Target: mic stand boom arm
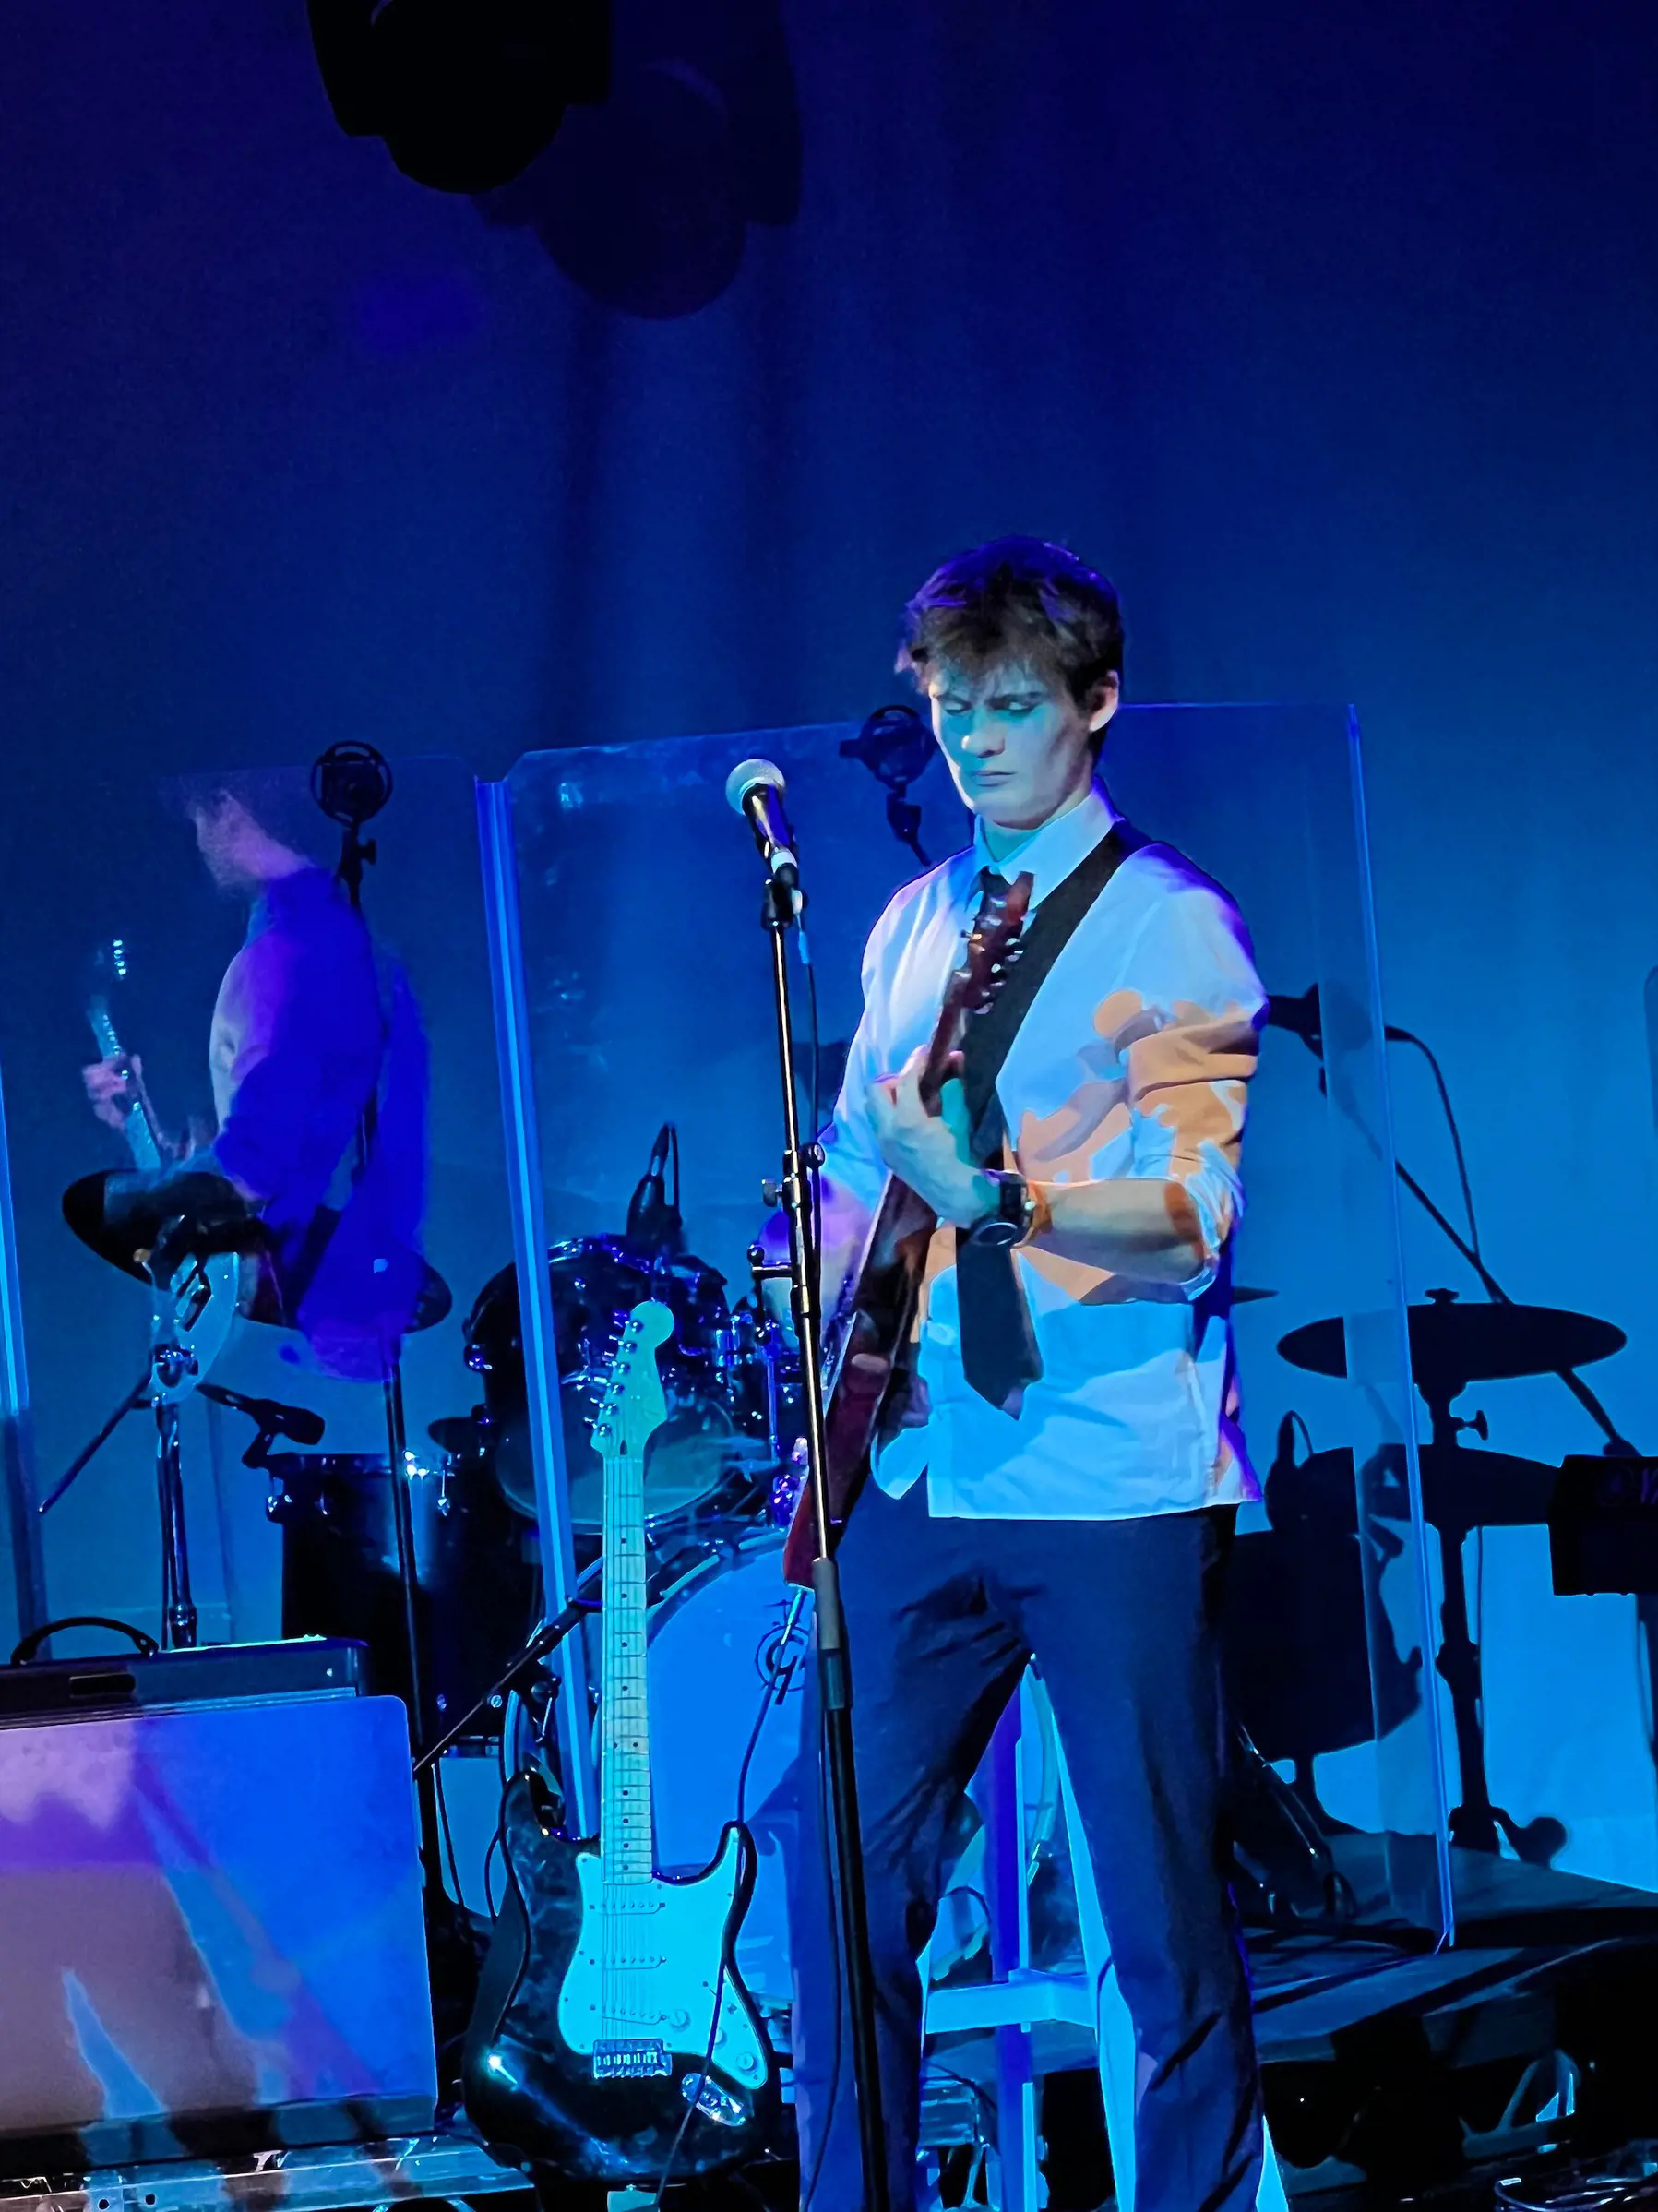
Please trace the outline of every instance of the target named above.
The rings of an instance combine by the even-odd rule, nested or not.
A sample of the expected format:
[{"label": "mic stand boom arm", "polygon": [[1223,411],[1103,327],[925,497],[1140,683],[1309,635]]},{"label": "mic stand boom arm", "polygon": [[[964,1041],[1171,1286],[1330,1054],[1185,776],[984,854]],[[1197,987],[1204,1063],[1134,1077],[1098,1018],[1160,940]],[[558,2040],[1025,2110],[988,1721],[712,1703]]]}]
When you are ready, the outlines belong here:
[{"label": "mic stand boom arm", "polygon": [[800,1350],[801,1384],[817,1549],[812,1575],[824,1756],[829,1776],[841,1948],[850,2015],[862,2169],[864,2212],[890,2212],[876,2033],[875,1996],[870,1955],[853,1754],[852,1680],[838,1567],[831,1554],[827,1488],[818,1277],[811,1192],[823,1155],[815,1140],[803,1147],[799,1121],[786,937],[804,901],[799,891],[769,876],[763,898],[762,921],[770,937],[785,1138],[781,1197],[788,1230],[791,1303]]},{"label": "mic stand boom arm", "polygon": [[[1478,1277],[1492,1302],[1509,1306],[1515,1302],[1473,1248],[1407,1167],[1396,1158],[1395,1170],[1399,1181],[1410,1192]],[[1639,1457],[1636,1447],[1626,1440],[1591,1386],[1572,1368],[1562,1366],[1553,1370],[1601,1429],[1611,1453],[1617,1456]]]}]

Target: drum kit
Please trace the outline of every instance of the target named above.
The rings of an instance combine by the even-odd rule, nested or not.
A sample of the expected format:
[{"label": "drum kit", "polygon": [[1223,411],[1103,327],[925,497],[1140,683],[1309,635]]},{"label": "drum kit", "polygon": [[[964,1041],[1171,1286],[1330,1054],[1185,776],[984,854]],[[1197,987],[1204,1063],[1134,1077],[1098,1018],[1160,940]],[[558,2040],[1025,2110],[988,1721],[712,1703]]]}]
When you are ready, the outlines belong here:
[{"label": "drum kit", "polygon": [[[805,1473],[799,1356],[754,1295],[728,1303],[724,1276],[683,1249],[675,1207],[670,1216],[555,1244],[548,1254],[571,1536],[583,1588],[599,1569],[602,1476],[591,1432],[622,1327],[647,1298],[667,1306],[675,1326],[659,1358],[670,1418],[651,1440],[645,1465],[652,1703],[660,1715],[662,1861],[696,1857],[733,1800],[757,1690],[772,1680],[789,1610],[779,1555]],[[436,1465],[408,1453],[424,1742],[454,1733],[456,1715],[483,1715],[473,1737],[498,1731],[501,1702],[485,1692],[513,1664],[541,1611],[529,1401],[516,1270],[509,1265],[483,1285],[463,1323],[464,1364],[479,1378],[480,1402],[430,1424]],[[1517,1823],[1491,1799],[1485,1766],[1479,1652],[1471,1632],[1461,1547],[1473,1529],[1545,1523],[1557,1476],[1554,1466],[1463,1444],[1489,1434],[1483,1413],[1459,1418],[1450,1407],[1473,1382],[1574,1371],[1621,1348],[1622,1332],[1592,1317],[1500,1301],[1466,1305],[1438,1290],[1409,1314],[1413,1374],[1432,1423],[1419,1457],[1424,1520],[1437,1536],[1442,1593],[1438,1668],[1449,1695],[1461,1787],[1451,1834],[1461,1846],[1545,1859],[1564,1836],[1556,1822]],[[350,1634],[368,1643],[385,1687],[409,1694],[406,1597],[385,1459],[271,1447],[316,1439],[302,1410],[237,1398],[202,1380],[194,1385],[254,1417],[261,1433],[245,1458],[269,1477],[268,1513],[283,1533],[283,1634]],[[761,2003],[787,2001],[782,1866],[793,1823],[793,1728],[779,1723],[767,1733],[748,1788],[762,1878],[744,1931],[744,1974]],[[1277,1465],[1267,1489],[1271,1524],[1350,1539],[1360,1535],[1354,1454],[1341,1448]],[[1278,1348],[1293,1367],[1332,1377],[1347,1373],[1344,1325],[1334,1318],[1290,1331]],[[1409,1519],[1404,1454],[1393,1446],[1359,1469],[1374,1520]],[[127,1273],[139,1272],[131,1231],[110,1236],[79,1185],[65,1210],[82,1238]],[[162,1481],[168,1594],[188,1589],[176,1481]],[[434,1273],[414,1325],[428,1327],[449,1310],[447,1289]],[[219,1223],[203,1250],[239,1249]],[[149,1385],[126,1404],[161,1403]],[[245,1296],[244,1318],[268,1318]]]}]

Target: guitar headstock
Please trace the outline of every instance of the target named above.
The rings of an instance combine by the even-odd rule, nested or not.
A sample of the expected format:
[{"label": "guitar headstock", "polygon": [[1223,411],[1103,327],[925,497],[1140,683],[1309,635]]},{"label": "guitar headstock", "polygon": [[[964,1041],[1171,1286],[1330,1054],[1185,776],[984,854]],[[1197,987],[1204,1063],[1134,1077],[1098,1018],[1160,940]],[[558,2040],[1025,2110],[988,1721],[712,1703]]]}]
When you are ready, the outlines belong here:
[{"label": "guitar headstock", "polygon": [[949,978],[921,1090],[929,1106],[935,1106],[952,1055],[959,1051],[969,1020],[987,1010],[1020,956],[1020,939],[1033,889],[1033,877],[1027,871],[1017,877],[1001,895],[984,903],[968,935],[963,960]]},{"label": "guitar headstock", "polygon": [[650,1436],[667,1419],[667,1407],[655,1354],[673,1333],[674,1316],[662,1301],[646,1300],[634,1309],[626,1326],[593,1429],[593,1448],[602,1459],[640,1457]]}]

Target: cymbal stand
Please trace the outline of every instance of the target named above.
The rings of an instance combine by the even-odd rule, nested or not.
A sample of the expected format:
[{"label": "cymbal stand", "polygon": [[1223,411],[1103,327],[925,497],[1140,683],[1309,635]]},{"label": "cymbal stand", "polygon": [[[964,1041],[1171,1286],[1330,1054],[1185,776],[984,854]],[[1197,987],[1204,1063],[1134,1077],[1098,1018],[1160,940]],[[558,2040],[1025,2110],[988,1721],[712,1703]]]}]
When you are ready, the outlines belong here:
[{"label": "cymbal stand", "polygon": [[791,1302],[800,1351],[800,1376],[817,1543],[812,1579],[816,1638],[834,1846],[839,1935],[852,2025],[852,2046],[863,2178],[862,2212],[890,2212],[853,1751],[852,1675],[837,1562],[832,1554],[827,1483],[818,1285],[813,1190],[823,1155],[815,1140],[803,1145],[799,1121],[787,940],[805,899],[768,875],[761,920],[769,934],[785,1136],[781,1197],[788,1226]]},{"label": "cymbal stand", "polygon": [[161,1531],[162,1648],[193,1649],[197,1643],[198,1619],[191,1587],[180,1443],[181,1408],[200,1380],[197,1357],[179,1325],[179,1305],[194,1289],[194,1271],[180,1271],[176,1285],[169,1273],[171,1262],[161,1256],[168,1242],[165,1231],[149,1262],[153,1298],[149,1356],[144,1374],[37,1508],[42,1517],[62,1498],[128,1413],[147,1405],[152,1410],[156,1430],[157,1496]]},{"label": "cymbal stand", "polygon": [[[1436,1524],[1441,1572],[1441,1640],[1435,1665],[1449,1693],[1461,1800],[1448,1817],[1451,1840],[1461,1847],[1498,1854],[1500,1830],[1516,1826],[1490,1799],[1484,1750],[1481,1654],[1472,1636],[1462,1551],[1469,1526],[1460,1522]],[[1465,1384],[1448,1385],[1437,1378],[1433,1383],[1418,1378],[1418,1387],[1429,1411],[1432,1446],[1442,1450],[1459,1447],[1461,1429],[1477,1425],[1453,1416],[1449,1406]],[[1484,1417],[1475,1417],[1482,1434]]]},{"label": "cymbal stand", "polygon": [[[1448,1815],[1451,1841],[1461,1847],[1498,1855],[1503,1836],[1522,1861],[1545,1863],[1565,1835],[1557,1822],[1545,1815],[1523,1824],[1491,1799],[1485,1753],[1482,1657],[1470,1623],[1463,1550],[1466,1538],[1479,1524],[1477,1519],[1449,1518],[1449,1506],[1457,1495],[1455,1483],[1437,1484],[1435,1525],[1441,1570],[1440,1644],[1435,1665],[1449,1693],[1461,1801]],[[1417,1378],[1417,1386],[1429,1410],[1432,1445],[1438,1453],[1461,1448],[1461,1434],[1471,1430],[1484,1440],[1487,1432],[1484,1413],[1468,1419],[1451,1414],[1451,1403],[1468,1385],[1437,1375],[1431,1382]]]}]

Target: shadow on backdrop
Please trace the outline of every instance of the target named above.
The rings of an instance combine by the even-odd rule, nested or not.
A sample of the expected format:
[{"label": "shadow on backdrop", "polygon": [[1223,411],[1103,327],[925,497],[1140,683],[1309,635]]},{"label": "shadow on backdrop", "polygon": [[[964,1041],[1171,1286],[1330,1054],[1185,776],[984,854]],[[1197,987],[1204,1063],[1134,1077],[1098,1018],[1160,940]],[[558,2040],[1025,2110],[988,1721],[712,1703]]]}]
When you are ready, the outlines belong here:
[{"label": "shadow on backdrop", "polygon": [[777,0],[620,0],[614,10],[611,93],[602,105],[571,111],[555,138],[518,179],[473,198],[487,222],[531,229],[561,271],[591,298],[635,317],[664,320],[690,316],[721,297],[741,268],[748,222],[787,226],[799,212],[802,137],[795,85]]}]

